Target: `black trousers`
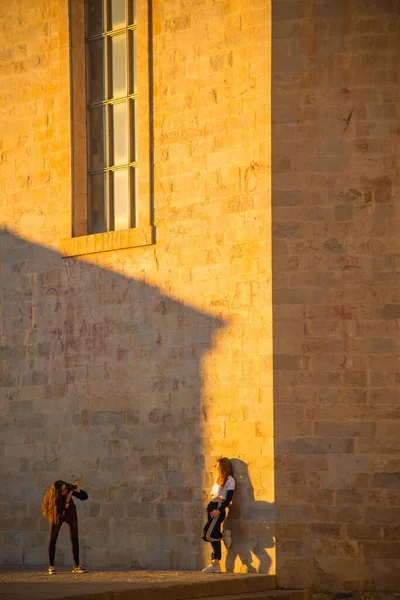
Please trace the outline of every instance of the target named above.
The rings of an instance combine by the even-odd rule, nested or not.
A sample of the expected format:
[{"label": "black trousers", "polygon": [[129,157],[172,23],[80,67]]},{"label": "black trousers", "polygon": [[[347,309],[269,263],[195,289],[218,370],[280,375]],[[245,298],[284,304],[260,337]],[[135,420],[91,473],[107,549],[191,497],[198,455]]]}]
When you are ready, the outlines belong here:
[{"label": "black trousers", "polygon": [[[213,549],[211,555],[212,559],[220,560],[222,555],[221,550],[221,542],[222,536],[221,529],[221,525],[225,518],[226,512],[224,508],[219,508],[219,503],[215,501],[211,501],[207,507],[208,520],[204,527],[202,539],[207,542],[211,543]],[[210,514],[215,508],[221,511],[218,517],[211,517]]]},{"label": "black trousers", "polygon": [[[74,566],[79,566],[79,549],[78,526],[78,521],[73,521],[72,523],[68,523],[70,536],[71,546],[72,553],[74,562]],[[63,523],[62,522],[58,524],[51,524],[50,529],[49,543],[48,545],[49,565],[54,567],[54,562],[56,547],[56,542],[61,528]]]}]

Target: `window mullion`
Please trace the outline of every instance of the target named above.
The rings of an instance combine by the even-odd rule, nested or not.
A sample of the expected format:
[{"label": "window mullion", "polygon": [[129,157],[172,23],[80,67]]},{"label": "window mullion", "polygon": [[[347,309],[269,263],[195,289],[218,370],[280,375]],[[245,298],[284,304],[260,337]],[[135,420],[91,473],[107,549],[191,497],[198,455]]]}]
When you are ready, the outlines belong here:
[{"label": "window mullion", "polygon": [[105,106],[106,116],[106,133],[105,137],[106,139],[107,167],[108,167],[104,174],[105,178],[105,187],[106,207],[107,229],[109,232],[111,228],[111,184],[110,180],[111,174],[111,169],[109,168],[111,165],[110,159],[111,155],[110,132],[110,105]]},{"label": "window mullion", "polygon": [[[104,92],[104,97],[107,102],[110,97],[110,75],[109,71],[110,67],[109,44],[109,36],[104,35],[104,82],[105,87]],[[104,108],[105,113],[105,135],[104,147],[106,167],[110,167],[110,109],[108,101]],[[110,231],[110,173],[108,169],[104,173],[105,199],[106,207],[105,207],[107,231]],[[108,13],[108,0],[103,0],[104,30],[108,30],[108,22],[109,18]]]},{"label": "window mullion", "polygon": [[[128,96],[132,93],[132,77],[131,70],[132,66],[131,61],[131,33],[127,28],[126,33],[127,75],[127,103],[128,143],[128,162],[131,163],[133,159],[132,150],[132,142],[131,101]],[[128,166],[128,200],[129,204],[128,211],[129,227],[133,226],[132,186],[132,168]],[[130,13],[129,0],[125,0],[126,25],[130,24]]]},{"label": "window mullion", "polygon": [[137,28],[137,24],[133,24],[126,27],[113,30],[107,30],[100,34],[92,35],[87,37],[87,41],[92,41],[98,39],[104,38],[106,36],[113,36],[118,35],[123,32],[127,30],[129,31],[133,31]]}]

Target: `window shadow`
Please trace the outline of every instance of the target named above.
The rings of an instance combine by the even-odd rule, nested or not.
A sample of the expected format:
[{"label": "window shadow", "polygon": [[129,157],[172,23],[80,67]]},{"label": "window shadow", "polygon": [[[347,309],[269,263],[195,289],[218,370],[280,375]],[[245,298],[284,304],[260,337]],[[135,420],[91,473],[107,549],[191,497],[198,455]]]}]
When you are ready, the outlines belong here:
[{"label": "window shadow", "polygon": [[[56,479],[78,480],[89,493],[89,501],[79,505],[82,560],[94,567],[173,569],[196,569],[200,567],[199,537],[202,521],[202,473],[204,462],[202,431],[202,359],[212,347],[215,333],[226,324],[220,319],[189,306],[148,283],[139,261],[135,270],[133,255],[127,250],[122,258],[138,276],[131,278],[95,264],[71,258],[63,259],[58,253],[0,230],[1,267],[1,351],[0,394],[2,441],[0,448],[4,543],[0,551],[0,564],[46,565],[47,523],[39,511],[45,489]],[[70,564],[71,559],[67,532],[62,530],[56,557],[57,565]]]},{"label": "window shadow", "polygon": [[224,524],[225,529],[231,529],[233,542],[232,546],[227,552],[225,563],[227,571],[234,571],[235,563],[241,561],[240,572],[259,573],[269,573],[272,561],[267,549],[274,548],[274,504],[264,501],[257,501],[254,495],[254,488],[249,473],[247,464],[242,460],[234,458],[230,460],[233,468],[233,474],[236,481],[236,488],[233,501],[227,518]]}]

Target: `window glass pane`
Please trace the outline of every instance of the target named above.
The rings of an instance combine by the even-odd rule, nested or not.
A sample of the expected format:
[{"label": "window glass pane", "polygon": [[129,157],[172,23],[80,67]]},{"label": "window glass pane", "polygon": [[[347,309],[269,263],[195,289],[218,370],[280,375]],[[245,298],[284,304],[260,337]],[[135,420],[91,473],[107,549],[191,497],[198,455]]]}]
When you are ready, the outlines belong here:
[{"label": "window glass pane", "polygon": [[128,161],[128,126],[127,103],[123,102],[113,105],[112,106],[112,145],[113,149],[112,156],[112,164],[117,165],[126,164]]},{"label": "window glass pane", "polygon": [[115,98],[127,95],[127,86],[126,77],[127,73],[126,56],[126,33],[111,37],[111,97]]},{"label": "window glass pane", "polygon": [[136,67],[135,69],[136,61],[136,37],[134,31],[130,31],[129,34],[130,61],[129,67],[130,71],[130,93],[134,93],[137,92]]},{"label": "window glass pane", "polygon": [[90,234],[101,233],[107,231],[106,206],[105,201],[105,175],[102,173],[99,174],[89,175],[89,208],[90,230]]},{"label": "window glass pane", "polygon": [[136,19],[135,10],[135,0],[129,0],[128,5],[129,3],[129,9],[128,7],[129,13],[129,24],[131,24],[135,23],[135,17]]},{"label": "window glass pane", "polygon": [[134,167],[129,167],[129,182],[130,204],[131,210],[130,227],[136,227],[136,200],[137,196],[136,181],[137,169]]},{"label": "window glass pane", "polygon": [[103,42],[102,38],[88,43],[88,103],[91,104],[101,102],[104,97],[104,86],[103,63]]},{"label": "window glass pane", "polygon": [[130,122],[131,126],[129,134],[130,152],[130,162],[137,161],[136,144],[136,133],[135,129],[136,121],[135,117],[136,117],[135,113],[136,109],[136,103],[133,99],[129,101],[130,117]]},{"label": "window glass pane", "polygon": [[104,158],[104,107],[96,107],[89,109],[89,168],[92,170],[103,168],[105,167]]},{"label": "window glass pane", "polygon": [[126,229],[130,227],[130,213],[129,198],[128,175],[128,170],[115,171],[113,174],[113,193],[114,209],[113,213],[114,225],[114,230]]},{"label": "window glass pane", "polygon": [[87,36],[93,36],[91,35],[101,34],[103,31],[103,27],[102,10],[103,0],[87,0],[86,16],[87,16],[86,23],[87,21]]},{"label": "window glass pane", "polygon": [[126,25],[125,4],[125,0],[110,0],[110,23],[111,29],[116,29],[127,26]]}]

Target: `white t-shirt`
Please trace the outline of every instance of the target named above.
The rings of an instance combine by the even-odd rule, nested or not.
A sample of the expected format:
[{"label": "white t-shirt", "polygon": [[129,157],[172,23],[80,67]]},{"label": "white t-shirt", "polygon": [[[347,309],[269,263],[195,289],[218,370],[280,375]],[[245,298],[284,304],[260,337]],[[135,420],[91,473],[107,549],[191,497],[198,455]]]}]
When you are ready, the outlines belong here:
[{"label": "white t-shirt", "polygon": [[227,491],[236,489],[235,488],[235,479],[231,476],[229,476],[224,486],[220,486],[216,480],[211,490],[211,495],[216,498],[221,498],[225,501],[227,496]]}]

